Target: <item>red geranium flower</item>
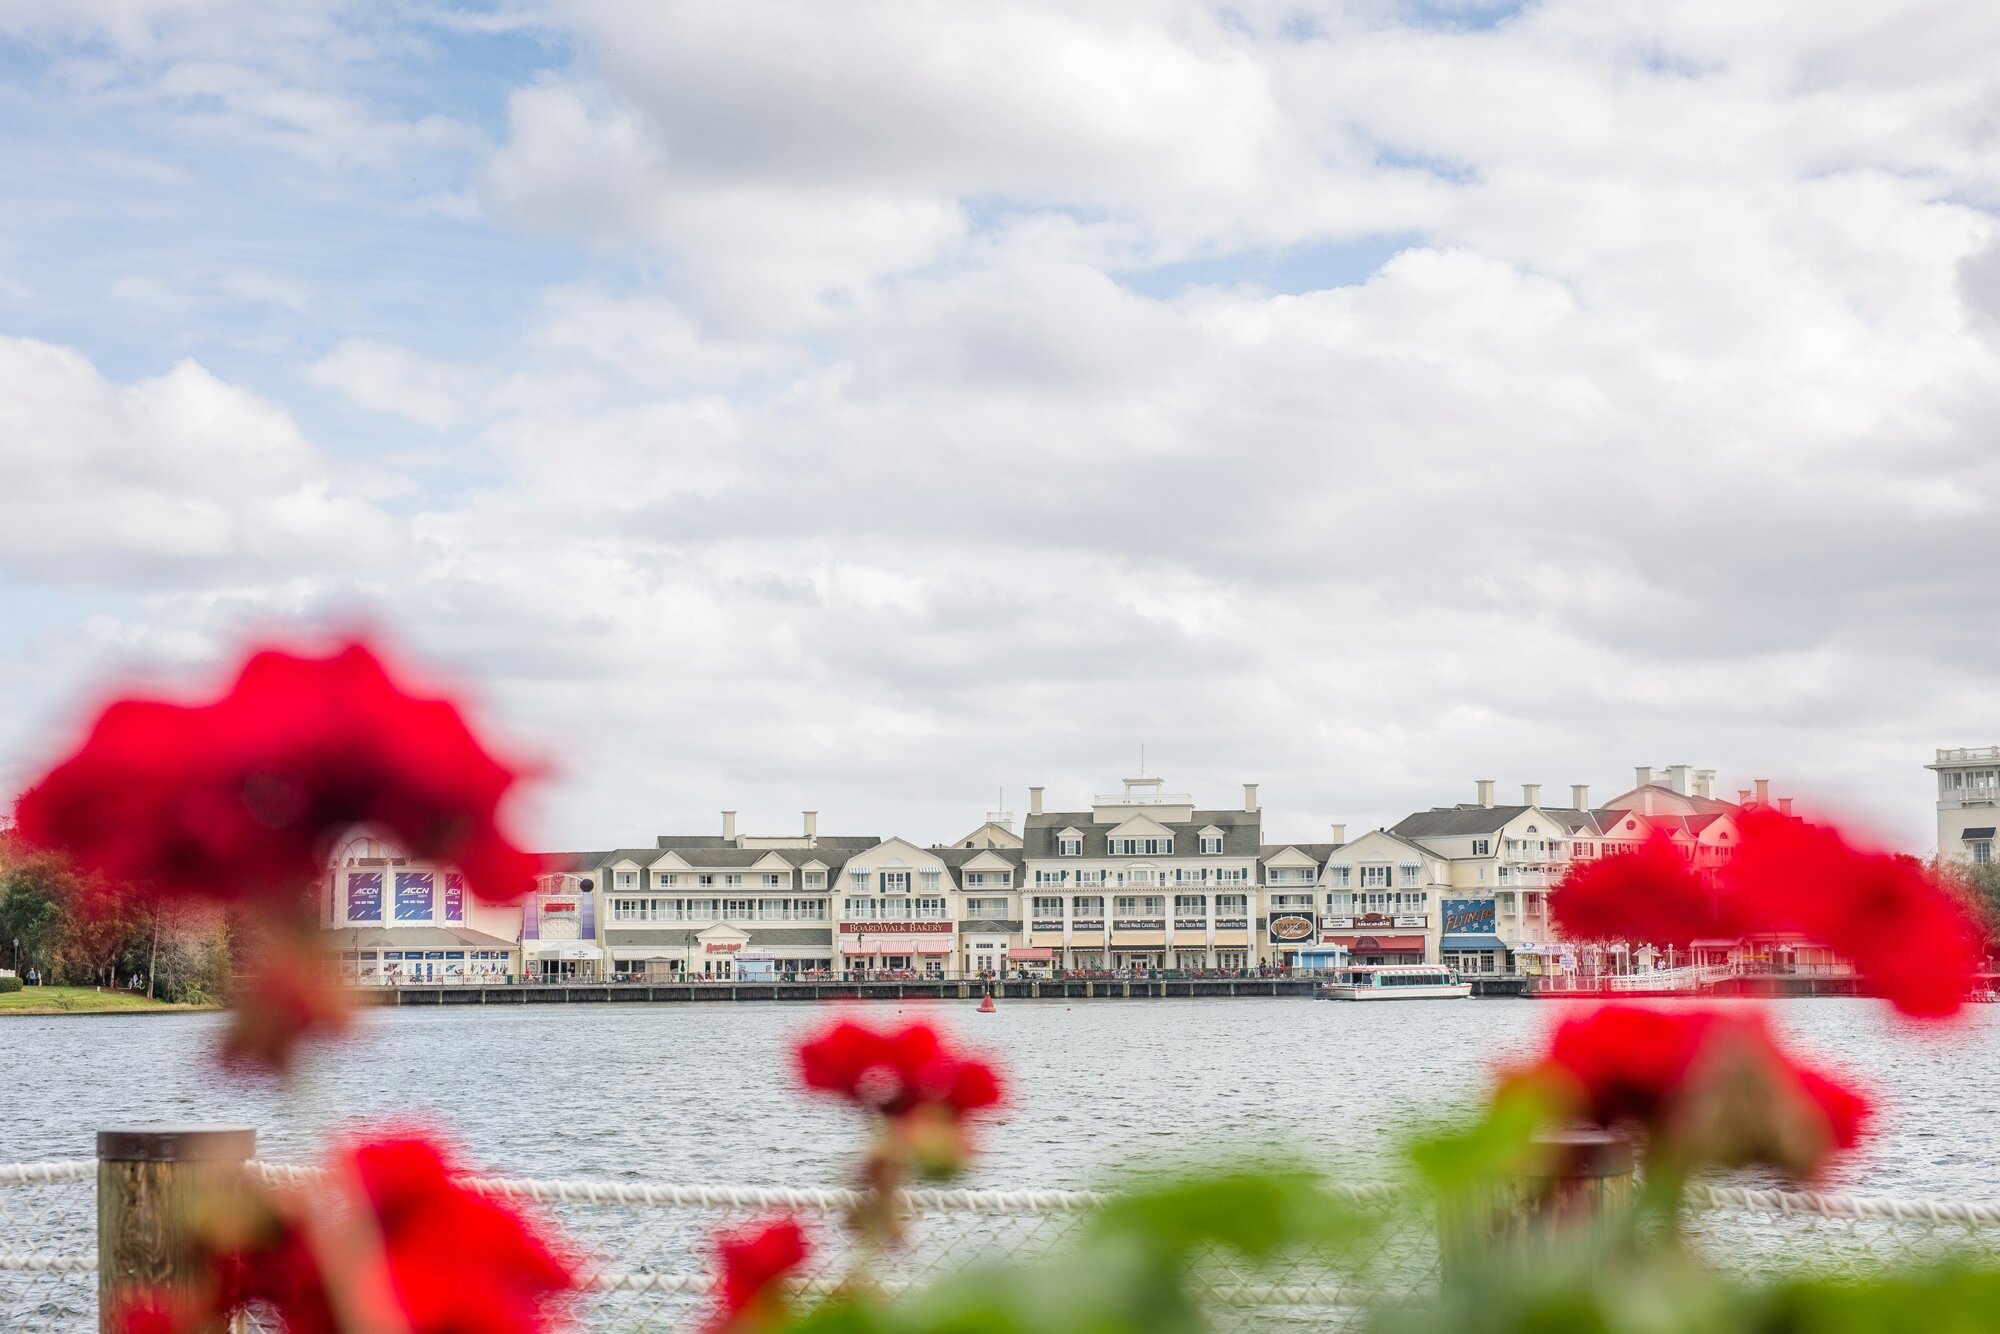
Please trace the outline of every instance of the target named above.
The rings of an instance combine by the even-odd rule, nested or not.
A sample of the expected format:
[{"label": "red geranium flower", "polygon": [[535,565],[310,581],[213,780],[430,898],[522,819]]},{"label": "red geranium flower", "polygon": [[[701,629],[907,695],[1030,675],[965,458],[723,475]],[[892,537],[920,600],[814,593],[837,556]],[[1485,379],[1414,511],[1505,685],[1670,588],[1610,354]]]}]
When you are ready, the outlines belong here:
[{"label": "red geranium flower", "polygon": [[357,1144],[338,1157],[332,1179],[333,1200],[311,1194],[285,1199],[256,1239],[214,1257],[218,1306],[223,1315],[250,1303],[265,1303],[276,1311],[289,1334],[341,1334],[349,1328],[394,1327],[416,1334],[543,1334],[559,1326],[565,1314],[562,1298],[577,1286],[576,1264],[509,1204],[473,1192],[459,1183],[445,1151],[429,1139],[409,1134]]},{"label": "red geranium flower", "polygon": [[798,1053],[804,1084],[811,1089],[832,1093],[897,1120],[922,1110],[943,1111],[953,1122],[998,1103],[1003,1093],[997,1072],[983,1062],[962,1057],[946,1047],[939,1034],[927,1024],[915,1023],[894,1031],[876,1030],[851,1021],[840,1021],[800,1047]]},{"label": "red geranium flower", "polygon": [[803,1229],[789,1216],[758,1227],[747,1228],[720,1237],[716,1245],[721,1269],[718,1309],[706,1328],[714,1332],[746,1329],[783,1313],[777,1285],[804,1263],[811,1251]]},{"label": "red geranium flower", "polygon": [[1569,937],[1585,940],[1612,940],[1681,945],[1696,937],[1738,934],[1744,927],[1730,905],[1701,882],[1666,833],[1657,830],[1633,852],[1574,863],[1551,896],[1550,907],[1560,927]]},{"label": "red geranium flower", "polygon": [[1972,911],[1935,874],[1911,857],[1855,849],[1838,831],[1774,812],[1757,811],[1742,817],[1742,846],[1723,883],[1762,930],[1793,931],[1822,942],[1846,958],[1905,1014],[1937,1018],[1957,1012],[1978,972],[1980,930]]},{"label": "red geranium flower", "polygon": [[1671,1157],[1682,1168],[1763,1163],[1805,1178],[1833,1152],[1855,1146],[1870,1111],[1866,1098],[1831,1076],[1791,1059],[1771,1033],[1761,1013],[1715,1010],[1664,1010],[1609,1004],[1559,1024],[1541,1061],[1507,1076],[1507,1081],[1532,1083],[1554,1099],[1561,1111],[1605,1126],[1634,1125],[1648,1133],[1652,1152]]},{"label": "red geranium flower", "polygon": [[37,845],[68,850],[81,866],[151,893],[235,901],[298,895],[321,876],[331,840],[356,824],[383,828],[413,856],[460,866],[475,893],[496,903],[518,900],[532,884],[532,862],[499,831],[496,809],[518,775],[481,747],[453,702],[415,697],[400,689],[374,651],[357,642],[322,660],[271,650],[250,656],[230,691],[212,704],[191,707],[146,700],[121,700],[104,709],[82,747],[23,795],[15,812],[20,833]]}]

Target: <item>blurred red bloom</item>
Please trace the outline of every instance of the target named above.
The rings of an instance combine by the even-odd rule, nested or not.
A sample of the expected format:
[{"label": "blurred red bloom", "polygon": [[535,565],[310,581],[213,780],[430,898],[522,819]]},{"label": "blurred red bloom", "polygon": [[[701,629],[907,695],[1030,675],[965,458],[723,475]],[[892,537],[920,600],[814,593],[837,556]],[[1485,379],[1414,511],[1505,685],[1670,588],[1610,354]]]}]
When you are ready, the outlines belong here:
[{"label": "blurred red bloom", "polygon": [[742,1329],[755,1324],[760,1316],[777,1315],[782,1311],[775,1286],[804,1263],[811,1251],[803,1229],[793,1218],[783,1218],[759,1227],[748,1228],[719,1237],[716,1245],[721,1268],[718,1309],[706,1328],[715,1332]]},{"label": "blurred red bloom", "polygon": [[1729,904],[1703,884],[1666,834],[1657,830],[1633,852],[1574,863],[1551,896],[1550,907],[1562,931],[1572,939],[1613,940],[1660,944],[1685,944],[1693,938],[1737,934],[1744,928]]},{"label": "blurred red bloom", "polygon": [[[416,1334],[541,1334],[559,1327],[565,1314],[561,1298],[576,1287],[575,1263],[510,1206],[467,1189],[454,1180],[454,1166],[436,1142],[414,1135],[388,1137],[355,1145],[341,1155],[332,1178],[335,1202],[311,1195],[287,1199],[253,1240],[215,1256],[219,1309],[225,1313],[257,1301],[276,1310],[289,1334],[339,1334],[348,1328],[394,1327]],[[369,1316],[392,1307],[393,1319]]]},{"label": "blurred red bloom", "polygon": [[1829,1075],[1793,1060],[1777,1041],[1760,1013],[1716,1010],[1660,1010],[1628,1005],[1607,1005],[1560,1023],[1539,1063],[1506,1076],[1507,1083],[1527,1082],[1542,1088],[1565,1112],[1605,1126],[1636,1125],[1648,1133],[1654,1151],[1671,1155],[1685,1167],[1767,1164],[1801,1177],[1812,1175],[1830,1153],[1855,1146],[1871,1109],[1864,1097]]},{"label": "blurred red bloom", "polygon": [[449,700],[417,698],[400,689],[374,651],[356,642],[321,660],[268,649],[250,656],[230,691],[212,704],[190,707],[149,700],[117,700],[103,711],[82,747],[21,796],[15,817],[22,836],[41,846],[65,849],[84,867],[149,893],[240,901],[299,895],[323,874],[330,840],[357,824],[383,828],[413,857],[451,862],[461,868],[475,893],[494,902],[518,901],[532,885],[532,862],[499,831],[496,808],[518,775],[485,751]]},{"label": "blurred red bloom", "polygon": [[1954,1014],[1972,987],[1979,965],[1980,927],[1971,910],[1937,875],[1911,857],[1856,849],[1837,831],[1775,812],[1754,811],[1741,818],[1742,843],[1723,886],[1762,930],[1796,932],[1822,942],[1846,958],[1903,1012],[1924,1018]]},{"label": "blurred red bloom", "polygon": [[953,1121],[999,1103],[1003,1094],[996,1071],[981,1061],[961,1057],[946,1046],[938,1033],[927,1024],[915,1023],[894,1031],[876,1030],[851,1021],[839,1021],[799,1047],[798,1054],[804,1083],[810,1089],[832,1093],[897,1120],[920,1110],[945,1113]]},{"label": "blurred red bloom", "polygon": [[187,1303],[164,1290],[149,1288],[134,1288],[118,1294],[114,1299],[106,1326],[111,1334],[180,1334],[195,1329],[199,1323],[198,1312],[191,1310]]}]

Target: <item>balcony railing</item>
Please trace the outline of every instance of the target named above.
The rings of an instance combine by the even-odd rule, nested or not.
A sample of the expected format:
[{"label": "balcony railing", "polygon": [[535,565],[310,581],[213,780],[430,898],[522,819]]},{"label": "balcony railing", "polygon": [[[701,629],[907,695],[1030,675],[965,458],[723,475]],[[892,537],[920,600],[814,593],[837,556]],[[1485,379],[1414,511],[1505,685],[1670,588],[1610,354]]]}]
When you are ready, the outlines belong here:
[{"label": "balcony railing", "polygon": [[1989,762],[2000,762],[2000,746],[1985,747],[1940,749],[1936,751],[1936,765]]}]

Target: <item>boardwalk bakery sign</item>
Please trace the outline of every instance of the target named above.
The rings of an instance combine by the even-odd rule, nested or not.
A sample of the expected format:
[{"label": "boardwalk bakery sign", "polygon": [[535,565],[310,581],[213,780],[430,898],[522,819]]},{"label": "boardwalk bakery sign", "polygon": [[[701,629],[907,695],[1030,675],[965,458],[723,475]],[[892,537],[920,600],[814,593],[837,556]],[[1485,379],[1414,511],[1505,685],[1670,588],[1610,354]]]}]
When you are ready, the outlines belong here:
[{"label": "boardwalk bakery sign", "polygon": [[840,924],[840,932],[847,934],[884,934],[901,935],[924,934],[951,934],[955,927],[951,921],[934,921],[912,922],[871,921],[865,922],[844,922]]},{"label": "boardwalk bakery sign", "polygon": [[1270,939],[1277,942],[1311,941],[1317,934],[1313,917],[1309,914],[1289,913],[1272,917],[1269,922]]}]

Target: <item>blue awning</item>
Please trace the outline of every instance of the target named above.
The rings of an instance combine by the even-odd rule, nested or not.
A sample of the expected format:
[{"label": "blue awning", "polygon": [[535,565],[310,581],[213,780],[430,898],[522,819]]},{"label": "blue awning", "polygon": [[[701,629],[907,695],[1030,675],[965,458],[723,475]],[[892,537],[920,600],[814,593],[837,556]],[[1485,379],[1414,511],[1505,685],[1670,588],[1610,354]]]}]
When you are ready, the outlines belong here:
[{"label": "blue awning", "polygon": [[1506,946],[1497,935],[1474,933],[1448,933],[1441,936],[1440,949],[1458,951],[1484,951],[1505,950]]}]

